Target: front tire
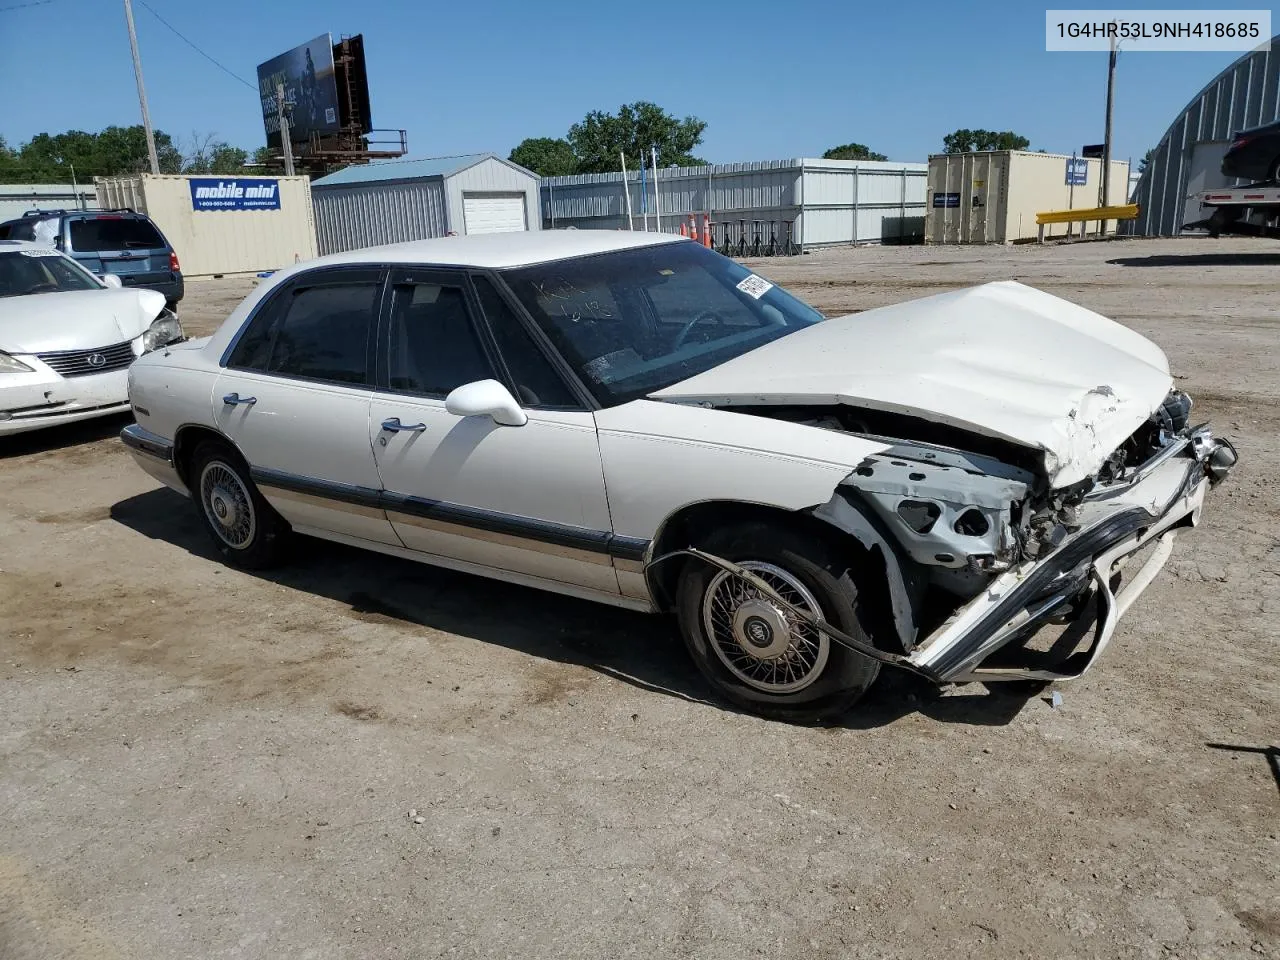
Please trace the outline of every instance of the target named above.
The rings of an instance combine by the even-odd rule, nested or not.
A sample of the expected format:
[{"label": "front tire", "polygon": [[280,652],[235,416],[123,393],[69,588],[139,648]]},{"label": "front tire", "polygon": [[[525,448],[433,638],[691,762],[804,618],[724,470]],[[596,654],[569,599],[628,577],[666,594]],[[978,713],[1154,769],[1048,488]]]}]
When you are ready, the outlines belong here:
[{"label": "front tire", "polygon": [[284,556],[290,531],[287,524],[262,496],[250,478],[248,469],[241,457],[227,444],[209,441],[201,444],[195,451],[191,461],[190,488],[202,523],[222,558],[231,565],[247,569],[263,569],[278,565]]},{"label": "front tire", "polygon": [[[836,718],[856,704],[878,676],[879,664],[836,643],[741,578],[696,558],[688,559],[677,588],[677,614],[682,634],[696,665],[713,687],[730,701],[767,717],[794,722],[814,722]],[[717,532],[700,545],[705,551],[749,569],[797,608],[814,612],[843,632],[871,644],[858,609],[856,557],[841,556],[821,539],[759,522]]]}]

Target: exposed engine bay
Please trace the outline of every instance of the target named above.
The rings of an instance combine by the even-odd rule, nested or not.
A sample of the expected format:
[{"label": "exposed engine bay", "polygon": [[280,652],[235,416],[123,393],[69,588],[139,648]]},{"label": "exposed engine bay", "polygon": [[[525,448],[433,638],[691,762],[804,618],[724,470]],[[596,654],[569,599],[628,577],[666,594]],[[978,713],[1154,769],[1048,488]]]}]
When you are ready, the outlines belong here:
[{"label": "exposed engine bay", "polygon": [[[880,527],[882,538],[894,544],[931,586],[939,588],[962,602],[975,597],[994,576],[1024,562],[1045,559],[1088,520],[1088,505],[1130,486],[1153,466],[1195,441],[1190,423],[1191,397],[1173,389],[1150,417],[1107,458],[1095,475],[1062,488],[1052,489],[1041,467],[1041,451],[918,417],[846,405],[733,407],[738,412],[843,432],[888,444],[891,449],[862,461],[841,487],[842,494]],[[1223,461],[1216,465],[1224,476],[1236,459],[1229,446],[1204,452]]]}]

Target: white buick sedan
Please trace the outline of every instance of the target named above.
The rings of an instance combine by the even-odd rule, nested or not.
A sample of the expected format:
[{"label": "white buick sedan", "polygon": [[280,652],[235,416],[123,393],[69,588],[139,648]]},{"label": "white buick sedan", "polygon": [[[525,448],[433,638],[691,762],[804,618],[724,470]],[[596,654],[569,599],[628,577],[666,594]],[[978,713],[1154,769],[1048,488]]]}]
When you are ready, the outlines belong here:
[{"label": "white buick sedan", "polygon": [[38,244],[0,240],[0,436],[128,411],[127,369],[139,355],[182,338],[180,322],[165,306],[165,296],[150,290],[121,289],[118,278],[99,279],[58,251]]},{"label": "white buick sedan", "polygon": [[[150,353],[130,368],[130,396],[138,422],[122,434],[144,470],[192,498],[213,542],[230,563],[255,568],[283,559],[290,534],[303,534],[638,610],[674,613],[696,665],[726,698],[766,715],[799,721],[832,717],[851,707],[887,664],[942,681],[1023,679],[1040,682],[1079,676],[1107,646],[1119,619],[1168,559],[1176,532],[1197,522],[1207,490],[1235,464],[1234,448],[1188,420],[1192,401],[1173,387],[1165,355],[1141,335],[1090,311],[1017,283],[995,283],[829,320],[766,279],[702,246],[665,235],[569,231],[451,238],[360,250],[294,266],[258,288],[211,337]],[[1048,651],[1029,643],[1048,624],[1068,626]]]}]

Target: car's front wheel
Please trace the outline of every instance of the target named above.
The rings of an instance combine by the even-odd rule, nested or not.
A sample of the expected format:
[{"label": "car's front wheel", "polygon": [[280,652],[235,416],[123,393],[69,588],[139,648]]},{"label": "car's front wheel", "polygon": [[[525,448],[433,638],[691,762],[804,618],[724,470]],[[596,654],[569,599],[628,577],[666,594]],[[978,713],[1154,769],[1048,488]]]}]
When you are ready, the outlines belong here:
[{"label": "car's front wheel", "polygon": [[222,557],[231,564],[248,569],[262,569],[275,565],[282,559],[290,531],[288,525],[265,500],[252,482],[245,463],[230,446],[223,443],[209,441],[201,444],[195,451],[191,461],[190,488],[204,526]]},{"label": "car's front wheel", "polygon": [[[761,715],[797,722],[829,720],[847,711],[873,685],[880,664],[844,647],[743,578],[695,558],[688,559],[677,589],[677,615],[686,644],[702,674],[726,698]],[[841,631],[870,643],[858,610],[857,572],[849,557],[841,557],[824,541],[767,524],[747,524],[716,533],[700,545],[705,551],[735,563],[754,574],[793,607],[819,615]]]}]

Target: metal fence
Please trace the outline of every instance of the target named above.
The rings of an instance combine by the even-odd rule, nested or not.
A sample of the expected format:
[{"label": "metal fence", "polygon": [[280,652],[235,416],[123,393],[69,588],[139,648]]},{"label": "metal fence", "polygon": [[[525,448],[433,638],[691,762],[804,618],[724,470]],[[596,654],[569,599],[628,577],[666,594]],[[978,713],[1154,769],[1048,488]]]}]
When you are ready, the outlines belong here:
[{"label": "metal fence", "polygon": [[[759,233],[761,249],[806,248],[845,244],[923,242],[928,164],[806,159],[658,169],[656,198],[651,172],[647,171],[643,183],[639,171],[628,171],[625,192],[621,172],[544,178],[541,187],[543,225],[549,228],[644,229],[677,232],[690,215],[711,217],[715,248],[754,246]],[[629,191],[632,211],[629,223],[626,198]]]}]

